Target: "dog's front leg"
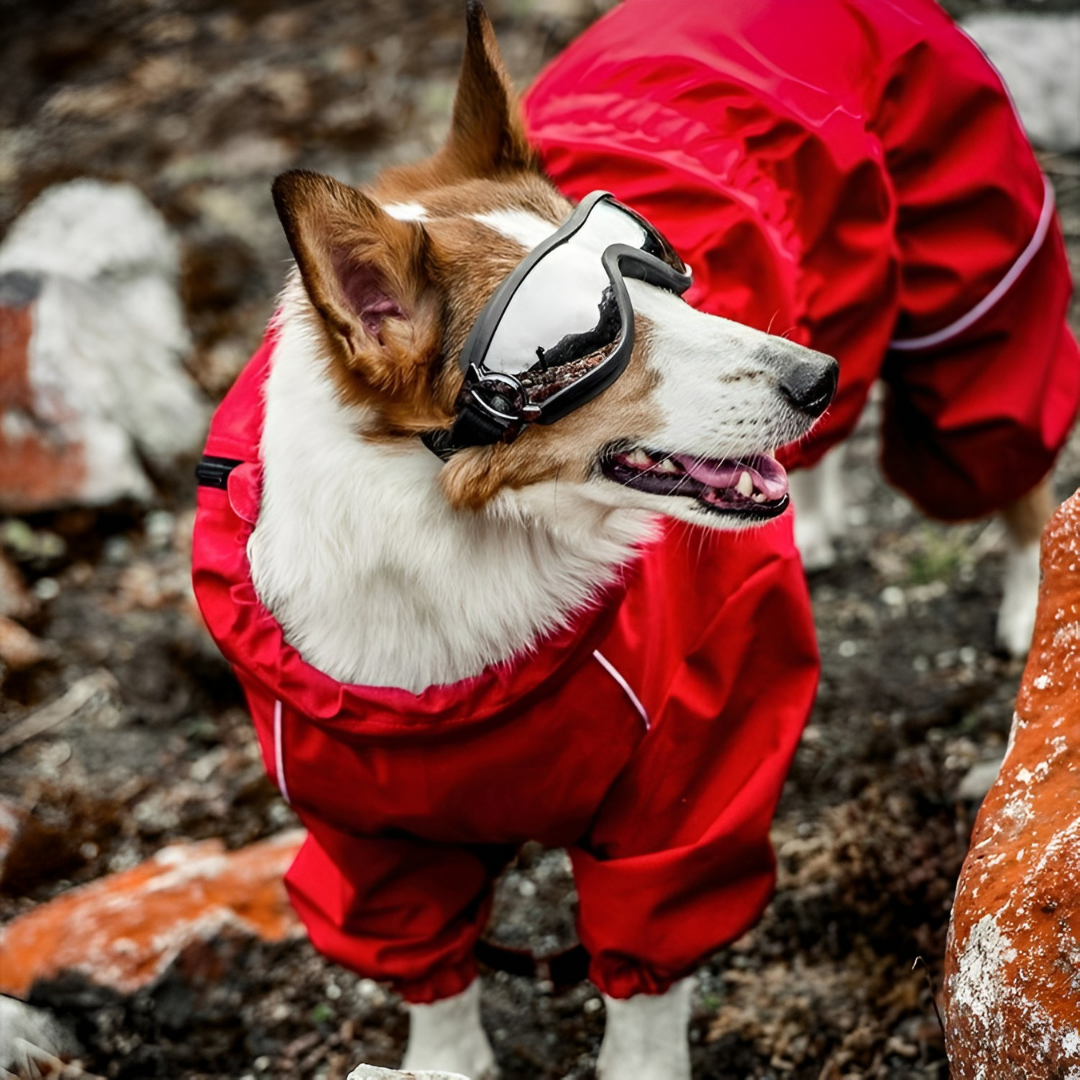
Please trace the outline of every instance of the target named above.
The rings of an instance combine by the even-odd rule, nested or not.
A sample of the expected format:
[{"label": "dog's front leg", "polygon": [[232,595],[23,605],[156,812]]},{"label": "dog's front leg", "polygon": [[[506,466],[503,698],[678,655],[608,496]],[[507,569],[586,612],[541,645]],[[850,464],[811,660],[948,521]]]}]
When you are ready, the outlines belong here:
[{"label": "dog's front leg", "polygon": [[462,1074],[472,1080],[495,1080],[499,1075],[491,1045],[483,1029],[480,1016],[480,983],[477,979],[464,992],[431,1004],[407,1004],[410,1017],[410,1030],[408,1043],[402,1066],[404,1071],[439,1070]]},{"label": "dog's front leg", "polygon": [[693,977],[676,982],[664,995],[638,995],[625,999],[614,999],[604,995],[606,1010],[606,1026],[597,1064],[598,1080],[691,1080],[688,1029]]}]

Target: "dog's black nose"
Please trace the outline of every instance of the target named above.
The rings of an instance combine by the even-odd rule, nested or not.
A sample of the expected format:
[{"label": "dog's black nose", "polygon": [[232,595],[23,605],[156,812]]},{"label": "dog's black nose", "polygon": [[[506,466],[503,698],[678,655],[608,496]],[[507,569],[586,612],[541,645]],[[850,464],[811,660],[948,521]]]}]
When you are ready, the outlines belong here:
[{"label": "dog's black nose", "polygon": [[810,357],[791,361],[779,383],[781,391],[797,409],[815,418],[820,416],[829,405],[836,391],[838,380],[838,364],[833,358],[818,354],[811,354]]}]

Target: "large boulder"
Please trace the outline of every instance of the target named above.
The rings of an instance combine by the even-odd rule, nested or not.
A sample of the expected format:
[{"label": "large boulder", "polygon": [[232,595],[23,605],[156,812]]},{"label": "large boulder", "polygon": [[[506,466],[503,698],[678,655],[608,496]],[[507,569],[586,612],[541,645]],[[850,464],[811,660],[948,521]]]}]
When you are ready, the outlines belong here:
[{"label": "large boulder", "polygon": [[169,846],[145,863],[67,892],[19,917],[0,929],[0,992],[25,998],[35,983],[73,974],[126,996],[156,980],[182,955],[186,974],[197,977],[200,962],[217,963],[205,945],[227,935],[275,941],[304,934],[284,892],[283,875],[299,847],[303,833],[291,831],[231,853],[217,839]]},{"label": "large boulder", "polygon": [[178,460],[196,455],[204,437],[210,408],[182,364],[191,344],[177,290],[179,264],[176,244],[159,212],[132,185],[80,180],[47,189],[14,224],[0,247],[0,512],[26,512],[72,505],[102,505],[122,499],[148,500],[154,491],[142,463],[167,474]]},{"label": "large boulder", "polygon": [[959,881],[950,926],[944,984],[946,1041],[953,1080],[1030,1080],[1035,1077],[1080,1078],[1080,496],[1078,492],[1057,511],[1042,536],[1042,581],[1034,639],[1017,702],[1008,751],[998,777],[982,805]]}]

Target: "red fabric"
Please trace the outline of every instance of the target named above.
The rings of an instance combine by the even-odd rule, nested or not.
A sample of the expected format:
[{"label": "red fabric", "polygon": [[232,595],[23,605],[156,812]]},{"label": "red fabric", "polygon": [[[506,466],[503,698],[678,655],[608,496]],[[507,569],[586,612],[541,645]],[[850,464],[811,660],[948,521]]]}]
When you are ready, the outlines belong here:
[{"label": "red fabric", "polygon": [[[309,837],[287,878],[290,893],[318,949],[368,976],[392,981],[410,1001],[430,1001],[461,991],[474,976],[473,945],[487,918],[492,877],[525,839],[569,846],[580,891],[580,937],[591,953],[591,978],[613,997],[660,991],[755,922],[771,894],[775,869],[767,831],[798,738],[815,695],[818,664],[807,595],[787,518],[749,532],[721,533],[670,525],[628,570],[624,583],[533,652],[458,684],[432,687],[421,693],[340,684],[305,663],[254,593],[245,553],[258,497],[262,388],[274,343],[269,339],[249,364],[213,419],[206,453],[241,460],[227,491],[200,488],[193,550],[193,585],[207,625],[244,685],[267,767],[309,828]],[[649,729],[630,696],[594,654],[595,649],[621,674],[647,714]]]},{"label": "red fabric", "polygon": [[931,513],[946,520],[980,516],[1018,498],[1048,472],[1080,402],[1080,354],[1063,320],[1071,283],[1058,224],[1054,221],[1036,257],[996,305],[965,332],[928,351],[889,352],[890,339],[918,338],[943,329],[977,306],[1011,270],[1035,233],[1045,193],[1038,166],[995,71],[932,0],[725,0],[721,4],[624,0],[543,71],[526,98],[527,124],[552,178],[574,199],[602,187],[637,209],[666,233],[695,272],[689,301],[706,311],[790,336],[839,359],[840,383],[836,400],[809,438],[781,455],[789,467],[808,466],[852,430],[874,379],[883,374],[888,386],[882,460],[889,477]]}]

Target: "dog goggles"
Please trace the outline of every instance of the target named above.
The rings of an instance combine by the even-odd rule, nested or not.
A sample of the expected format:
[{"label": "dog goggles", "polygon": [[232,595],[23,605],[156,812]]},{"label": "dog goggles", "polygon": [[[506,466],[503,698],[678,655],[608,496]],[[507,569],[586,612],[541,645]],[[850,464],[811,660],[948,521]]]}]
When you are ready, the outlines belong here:
[{"label": "dog goggles", "polygon": [[555,232],[528,254],[492,294],[469,334],[459,360],[466,377],[457,402],[457,415],[451,430],[428,432],[423,437],[426,445],[444,460],[463,447],[512,442],[529,423],[552,424],[607,389],[628,366],[634,343],[634,318],[625,278],[635,278],[680,295],[692,284],[689,270],[662,235],[644,219],[603,191],[589,194]]}]

